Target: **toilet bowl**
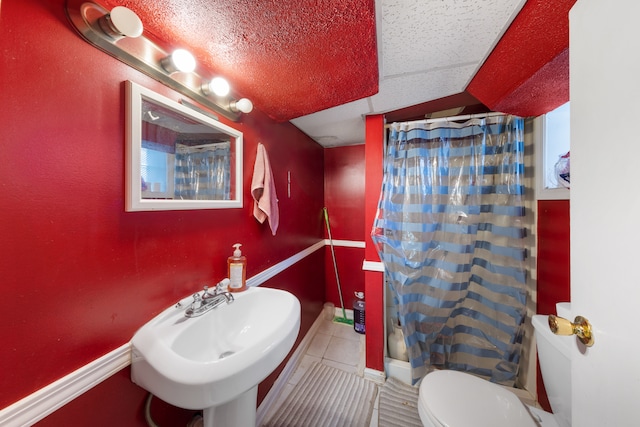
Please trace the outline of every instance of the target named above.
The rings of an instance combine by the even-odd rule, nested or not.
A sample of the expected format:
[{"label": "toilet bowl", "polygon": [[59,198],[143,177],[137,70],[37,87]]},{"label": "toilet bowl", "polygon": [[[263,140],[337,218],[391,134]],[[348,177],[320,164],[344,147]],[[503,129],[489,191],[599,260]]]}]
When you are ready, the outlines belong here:
[{"label": "toilet bowl", "polygon": [[571,427],[571,408],[569,342],[567,338],[554,335],[549,329],[546,316],[536,315],[532,320],[535,332],[542,375],[554,413],[546,412],[538,408],[523,404],[516,395],[504,387],[464,372],[449,370],[434,371],[425,376],[419,388],[418,411],[424,427]]},{"label": "toilet bowl", "polygon": [[424,378],[420,387],[418,406],[419,414],[424,426],[431,427],[438,427],[447,426],[451,427],[464,426],[511,427],[519,426],[526,427],[537,427],[527,408],[515,394],[500,386],[483,379],[461,372],[451,370],[433,371]]}]

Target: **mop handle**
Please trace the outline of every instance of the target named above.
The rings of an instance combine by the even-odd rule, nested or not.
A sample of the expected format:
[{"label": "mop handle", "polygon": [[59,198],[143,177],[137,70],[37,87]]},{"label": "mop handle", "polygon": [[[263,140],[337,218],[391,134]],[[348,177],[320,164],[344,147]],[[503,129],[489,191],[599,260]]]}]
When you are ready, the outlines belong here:
[{"label": "mop handle", "polygon": [[346,318],[346,312],[344,306],[343,298],[339,278],[333,242],[330,228],[328,215],[328,211],[326,207],[324,207],[323,210],[325,220],[329,239],[331,252],[333,261],[335,274],[338,288],[339,296],[343,314],[343,318],[347,319]]}]

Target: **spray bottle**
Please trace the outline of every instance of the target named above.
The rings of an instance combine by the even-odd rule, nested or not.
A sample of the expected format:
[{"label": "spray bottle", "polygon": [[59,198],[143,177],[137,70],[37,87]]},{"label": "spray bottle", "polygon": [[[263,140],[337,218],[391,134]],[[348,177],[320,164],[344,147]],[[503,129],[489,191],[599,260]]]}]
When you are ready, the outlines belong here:
[{"label": "spray bottle", "polygon": [[354,292],[356,299],[353,304],[354,320],[354,329],[357,333],[364,334],[365,332],[365,311],[364,292]]},{"label": "spray bottle", "polygon": [[237,243],[233,245],[235,249],[232,256],[228,257],[227,264],[228,262],[228,275],[230,282],[228,290],[231,292],[240,292],[246,290],[246,273],[247,261],[245,256],[242,256],[240,249],[241,244]]}]

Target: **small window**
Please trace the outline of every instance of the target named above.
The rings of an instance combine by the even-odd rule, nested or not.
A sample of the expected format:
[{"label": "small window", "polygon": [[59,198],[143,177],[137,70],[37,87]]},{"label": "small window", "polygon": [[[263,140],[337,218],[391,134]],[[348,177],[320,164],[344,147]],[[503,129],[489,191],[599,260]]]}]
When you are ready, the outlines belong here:
[{"label": "small window", "polygon": [[554,110],[537,118],[536,134],[538,161],[536,167],[538,199],[568,199],[570,183],[570,103],[568,102]]}]

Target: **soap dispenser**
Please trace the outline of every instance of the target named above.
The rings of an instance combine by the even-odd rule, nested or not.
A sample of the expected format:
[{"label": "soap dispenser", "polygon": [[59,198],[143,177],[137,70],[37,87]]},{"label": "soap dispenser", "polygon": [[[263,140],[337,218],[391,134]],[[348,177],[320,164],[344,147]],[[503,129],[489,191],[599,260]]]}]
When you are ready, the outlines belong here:
[{"label": "soap dispenser", "polygon": [[229,257],[227,261],[228,265],[228,278],[230,279],[230,283],[228,289],[231,292],[240,292],[246,290],[246,273],[247,261],[245,256],[242,256],[240,249],[241,243],[237,243],[233,245],[235,249],[232,256]]}]

